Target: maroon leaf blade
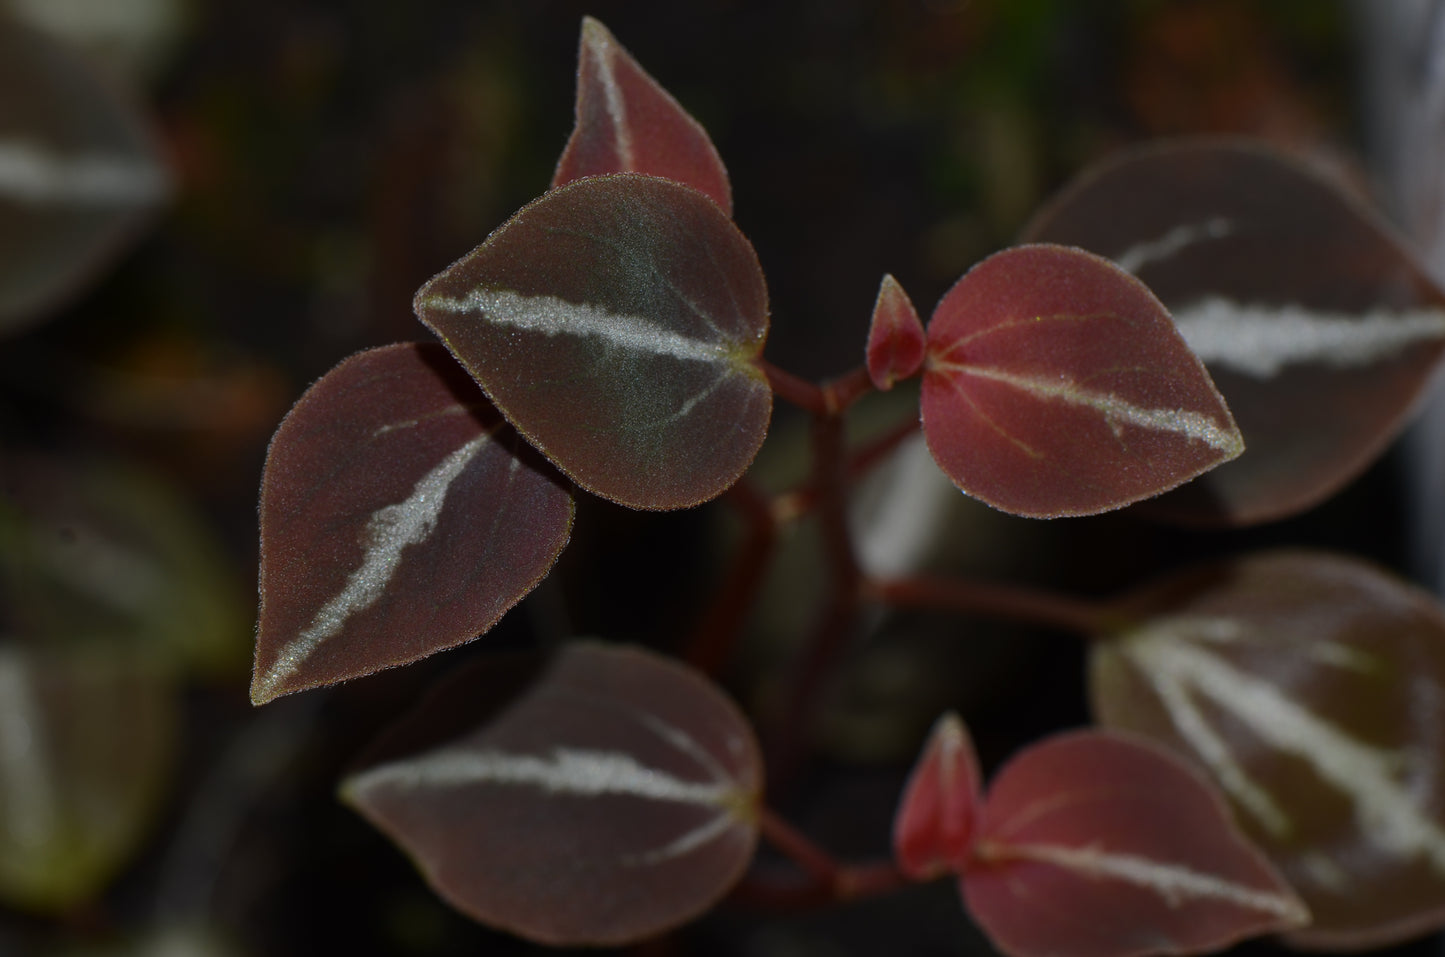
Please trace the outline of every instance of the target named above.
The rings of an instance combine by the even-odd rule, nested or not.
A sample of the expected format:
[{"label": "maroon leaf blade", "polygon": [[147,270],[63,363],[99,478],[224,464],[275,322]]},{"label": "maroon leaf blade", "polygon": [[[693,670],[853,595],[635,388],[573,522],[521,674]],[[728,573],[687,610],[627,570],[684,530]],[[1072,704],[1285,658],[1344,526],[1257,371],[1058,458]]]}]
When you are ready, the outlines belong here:
[{"label": "maroon leaf blade", "polygon": [[707,195],[731,216],[731,187],[725,167],[707,132],[673,97],[646,72],[600,21],[584,16],[579,46],[576,103],[576,124],[557,166],[552,185],[556,187],[587,176],[625,172],[644,173],[682,182]]},{"label": "maroon leaf blade", "polygon": [[22,328],[62,302],[108,263],[165,200],[170,190],[169,176],[151,134],[133,105],[117,95],[86,61],[48,36],[8,16],[0,18],[0,334]]},{"label": "maroon leaf blade", "polygon": [[437,332],[512,424],[579,485],[606,498],[635,508],[664,509],[693,506],[718,495],[742,475],[764,440],[771,412],[772,391],[757,364],[767,332],[767,297],[762,272],[752,247],[718,207],[692,188],[653,177],[619,174],[586,179],[555,189],[519,212],[478,248],[424,286],[414,301],[418,317]]},{"label": "maroon leaf blade", "polygon": [[1091,514],[1123,506],[1163,492],[1239,454],[1243,446],[1230,414],[1200,363],[1178,335],[1163,308],[1143,284],[1104,259],[1076,249],[1041,245],[1007,249],[974,266],[943,298],[930,321],[922,396],[923,429],[930,451],[946,473],[964,492],[1005,511],[1036,518]]},{"label": "maroon leaf blade", "polygon": [[546,663],[530,658],[487,659],[452,680],[393,730],[343,785],[343,798],[409,853],[434,889],[454,906],[481,921],[551,945],[622,944],[657,934],[704,912],[736,882],[752,857],[757,838],[756,811],[762,787],[762,759],[747,721],[725,695],[697,672],[648,652],[577,642]]},{"label": "maroon leaf blade", "polygon": [[260,615],[251,694],[254,702],[404,664],[472,639],[485,631],[544,577],[569,537],[573,511],[571,493],[546,464],[517,441],[476,386],[441,347],[429,344],[398,344],[361,353],[341,363],[306,392],[279,427],[268,452],[261,497]]},{"label": "maroon leaf blade", "polygon": [[1281,518],[1317,504],[1360,473],[1397,434],[1445,350],[1445,297],[1377,216],[1318,172],[1259,146],[1225,141],[1205,141],[1137,151],[1086,173],[1035,220],[1026,233],[1031,239],[1081,246],[1115,260],[1141,278],[1171,310],[1184,337],[1203,359],[1239,423],[1250,453],[1148,507],[1162,516],[1189,523],[1245,524]]},{"label": "maroon leaf blade", "polygon": [[1318,553],[1289,551],[1263,554],[1183,575],[1143,590],[1119,612],[1135,624],[1093,647],[1091,695],[1097,719],[1111,726],[1140,732],[1190,757],[1211,774],[1231,802],[1241,825],[1268,854],[1315,914],[1313,924],[1295,936],[1300,945],[1333,949],[1373,948],[1445,925],[1445,739],[1440,701],[1445,700],[1445,617],[1429,596],[1357,560]]},{"label": "maroon leaf blade", "polygon": [[1263,858],[1232,825],[1226,808],[1201,777],[1179,760],[1141,741],[1093,731],[1058,735],[1020,753],[996,776],[982,810],[974,862],[961,878],[967,907],[1001,950],[1012,957],[1036,957],[1065,953],[1075,957],[1117,957],[1161,953],[1195,953],[1217,949],[1247,937],[1302,925],[1309,914]]},{"label": "maroon leaf blade", "polygon": [[888,390],[898,381],[913,376],[923,364],[926,342],[923,325],[912,302],[895,278],[889,273],[883,278],[871,321],[866,357],[870,379],[878,390]]},{"label": "maroon leaf blade", "polygon": [[946,714],[935,724],[923,753],[908,780],[895,818],[893,840],[894,856],[902,873],[914,880],[928,880],[945,873],[963,871],[971,857],[974,825],[980,799],[981,780],[975,751],[965,725],[955,713]]}]

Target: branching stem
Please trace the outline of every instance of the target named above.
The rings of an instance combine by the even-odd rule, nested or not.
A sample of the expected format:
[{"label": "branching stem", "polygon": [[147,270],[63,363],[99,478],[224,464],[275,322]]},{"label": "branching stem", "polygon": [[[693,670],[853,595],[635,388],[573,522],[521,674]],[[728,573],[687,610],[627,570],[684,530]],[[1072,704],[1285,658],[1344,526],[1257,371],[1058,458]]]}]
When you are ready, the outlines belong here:
[{"label": "branching stem", "polygon": [[920,576],[902,579],[866,581],[861,587],[864,598],[899,607],[936,609],[1041,625],[1089,636],[1096,635],[1105,629],[1109,608],[1102,603],[1067,597],[1050,592],[1017,585]]}]

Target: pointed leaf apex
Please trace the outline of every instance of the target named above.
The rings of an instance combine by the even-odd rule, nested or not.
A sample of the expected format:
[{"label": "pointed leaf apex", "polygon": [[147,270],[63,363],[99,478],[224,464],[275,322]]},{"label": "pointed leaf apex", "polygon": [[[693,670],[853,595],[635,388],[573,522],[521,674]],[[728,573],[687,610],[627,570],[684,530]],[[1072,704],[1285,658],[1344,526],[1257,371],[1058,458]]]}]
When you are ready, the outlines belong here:
[{"label": "pointed leaf apex", "polygon": [[935,723],[923,752],[907,783],[894,823],[894,854],[900,870],[913,880],[927,880],[950,872],[961,873],[970,858],[980,789],[980,778],[975,751],[965,725],[956,713],[948,712]]},{"label": "pointed leaf apex", "polygon": [[867,365],[871,381],[878,390],[887,391],[897,381],[911,377],[920,369],[924,358],[926,341],[925,331],[916,309],[904,289],[891,274],[884,274],[872,318],[867,349]]},{"label": "pointed leaf apex", "polygon": [[551,184],[554,188],[584,177],[624,172],[635,172],[676,180],[701,191],[731,215],[731,189],[725,167],[705,129],[639,64],[599,19],[584,16],[579,43],[575,127],[560,159]]}]

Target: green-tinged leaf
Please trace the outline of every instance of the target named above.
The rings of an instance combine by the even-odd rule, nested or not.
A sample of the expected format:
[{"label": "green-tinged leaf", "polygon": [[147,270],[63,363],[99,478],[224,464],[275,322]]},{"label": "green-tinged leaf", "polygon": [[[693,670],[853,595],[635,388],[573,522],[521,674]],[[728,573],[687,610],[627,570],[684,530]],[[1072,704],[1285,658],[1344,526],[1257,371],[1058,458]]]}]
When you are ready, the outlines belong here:
[{"label": "green-tinged leaf", "polygon": [[1208,771],[1230,800],[1240,825],[1263,847],[1311,909],[1315,923],[1295,936],[1300,946],[1363,950],[1445,926],[1445,617],[1430,597],[1361,561],[1319,553],[1287,551],[1258,555],[1190,573],[1142,590],[1118,610],[1127,625],[1094,646],[1090,692],[1097,718],[1109,726],[1142,732],[1188,756]]},{"label": "green-tinged leaf", "polygon": [[169,178],[156,147],[134,107],[118,96],[79,56],[46,35],[7,16],[0,16],[0,335],[41,317],[103,266],[169,192]]},{"label": "green-tinged leaf", "polygon": [[1150,511],[1185,523],[1246,524],[1283,517],[1315,505],[1363,471],[1397,435],[1445,351],[1445,296],[1377,215],[1316,170],[1256,144],[1208,139],[1137,150],[1086,172],[1042,213],[1025,233],[1031,240],[1073,244],[1109,257],[1147,283],[1171,311],[1184,338],[1203,359],[1239,424],[1250,453],[1150,506]]},{"label": "green-tinged leaf", "polygon": [[519,212],[475,250],[425,285],[416,295],[415,310],[470,372],[509,421],[581,487],[635,508],[666,509],[692,506],[717,496],[743,474],[763,441],[771,412],[772,391],[757,364],[768,329],[766,288],[753,248],[714,202],[689,187],[655,177],[621,174],[579,180],[552,191]]},{"label": "green-tinged leaf", "polygon": [[150,657],[123,648],[73,647],[42,651],[14,643],[0,644],[0,899],[11,906],[40,911],[64,911],[97,896],[130,858],[153,823],[166,787],[179,720],[168,674]]},{"label": "green-tinged leaf", "polygon": [[647,73],[599,20],[584,16],[579,44],[576,101],[576,124],[552,179],[554,188],[587,176],[623,172],[638,172],[684,182],[711,197],[726,213],[731,214],[731,189],[726,169],[705,129]]},{"label": "green-tinged leaf", "polygon": [[934,459],[963,491],[1004,511],[1032,517],[1083,515],[1117,508],[1163,492],[1241,453],[1243,444],[1229,412],[1204,369],[1179,336],[1160,302],[1137,280],[1100,256],[1060,246],[1036,245],[1007,249],[974,266],[940,301],[930,321],[922,393],[923,430]]},{"label": "green-tinged leaf", "polygon": [[735,883],[752,857],[757,834],[756,811],[762,787],[762,760],[748,722],[726,696],[699,673],[651,653],[586,642],[570,644],[549,660],[534,656],[484,658],[454,677],[388,733],[343,784],[342,797],[405,850],[441,897],[476,919],[540,942],[556,945],[624,944],[660,933],[703,913]]},{"label": "green-tinged leaf", "polygon": [[462,369],[436,344],[397,344],[360,353],[338,365],[305,393],[279,427],[268,452],[261,497],[260,615],[251,693],[254,702],[404,664],[472,639],[487,630],[546,575],[570,536],[574,504],[567,483],[517,438]]},{"label": "green-tinged leaf", "polygon": [[123,642],[189,672],[217,678],[243,672],[249,658],[252,630],[251,610],[238,574],[213,531],[179,490],[129,465],[94,459],[54,461],[8,452],[0,463],[0,592],[8,628],[27,638],[55,643]]}]

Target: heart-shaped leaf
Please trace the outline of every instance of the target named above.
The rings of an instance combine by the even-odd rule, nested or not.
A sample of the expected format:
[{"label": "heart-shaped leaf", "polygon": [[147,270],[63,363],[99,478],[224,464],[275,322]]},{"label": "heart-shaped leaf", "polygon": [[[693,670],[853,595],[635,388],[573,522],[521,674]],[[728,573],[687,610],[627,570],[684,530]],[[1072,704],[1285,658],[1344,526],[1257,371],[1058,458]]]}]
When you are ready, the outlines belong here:
[{"label": "heart-shaped leaf", "polygon": [[1241,825],[1271,857],[1313,911],[1314,923],[1295,937],[1302,946],[1356,950],[1386,944],[1445,925],[1445,617],[1431,598],[1370,566],[1352,559],[1307,551],[1262,554],[1186,574],[1143,590],[1118,612],[1132,624],[1093,648],[1091,695],[1097,718],[1110,726],[1139,731],[1190,757],[1209,772],[1230,799]]},{"label": "heart-shaped leaf", "polygon": [[709,196],[731,216],[731,189],[726,169],[705,129],[645,71],[600,21],[584,16],[579,47],[576,101],[576,124],[553,177],[554,187],[588,176],[622,172],[645,173],[686,183]]},{"label": "heart-shaped leaf", "polygon": [[1329,180],[1301,164],[1254,144],[1208,140],[1138,151],[1086,172],[1039,216],[1025,233],[1032,240],[1077,245],[1109,257],[1145,281],[1171,311],[1186,341],[1203,359],[1237,419],[1250,453],[1148,507],[1181,522],[1248,524],[1302,511],[1332,494],[1374,460],[1399,431],[1445,350],[1445,297],[1378,217]]},{"label": "heart-shaped leaf", "polygon": [[757,364],[767,332],[767,297],[762,272],[752,247],[717,205],[690,187],[652,176],[617,174],[582,180],[554,189],[523,209],[472,252],[425,285],[416,296],[415,311],[472,374],[509,421],[580,486],[621,504],[648,509],[684,508],[711,499],[731,485],[751,463],[767,431],[773,392]]},{"label": "heart-shaped leaf", "polygon": [[170,185],[155,144],[133,106],[119,97],[87,63],[48,36],[7,16],[0,16],[0,334],[40,317],[102,267],[166,197]]},{"label": "heart-shaped leaf", "polygon": [[926,340],[923,325],[913,304],[902,287],[892,275],[888,274],[883,278],[871,321],[866,355],[868,372],[873,385],[880,390],[889,390],[896,381],[908,378],[915,374],[923,363]]},{"label": "heart-shaped leaf", "polygon": [[946,473],[965,492],[1007,512],[1036,517],[1092,514],[1159,494],[1241,453],[1243,446],[1230,414],[1200,363],[1178,335],[1162,305],[1139,281],[1103,258],[1063,246],[1034,245],[1005,250],[976,265],[941,299],[930,322],[922,394],[923,429],[930,451]]},{"label": "heart-shaped leaf", "polygon": [[906,785],[894,823],[893,852],[901,872],[913,880],[926,880],[948,872],[961,873],[972,857],[975,821],[980,800],[981,780],[976,754],[965,725],[957,715],[950,712],[941,717],[934,727],[925,748]]},{"label": "heart-shaped leaf", "polygon": [[1217,949],[1246,937],[1301,926],[1309,914],[1262,856],[1232,825],[1225,805],[1193,769],[1159,749],[1118,735],[1089,731],[1059,735],[1026,749],[1004,767],[992,783],[977,826],[974,860],[960,878],[967,908],[1000,949],[1010,957],[1129,957],[1133,955],[1195,953]]},{"label": "heart-shaped leaf", "polygon": [[654,935],[703,913],[735,883],[752,857],[757,835],[756,810],[762,786],[761,756],[747,721],[727,697],[697,672],[651,653],[585,642],[568,645],[553,659],[490,657],[452,679],[389,733],[343,785],[343,798],[406,850],[441,897],[480,921],[550,945],[623,944]]},{"label": "heart-shaped leaf", "polygon": [[360,353],[337,366],[304,394],[278,428],[268,453],[261,495],[260,617],[251,694],[254,702],[403,664],[472,639],[488,629],[545,576],[569,537],[573,512],[571,493],[560,478],[513,435],[473,382],[439,345],[400,344]]}]

